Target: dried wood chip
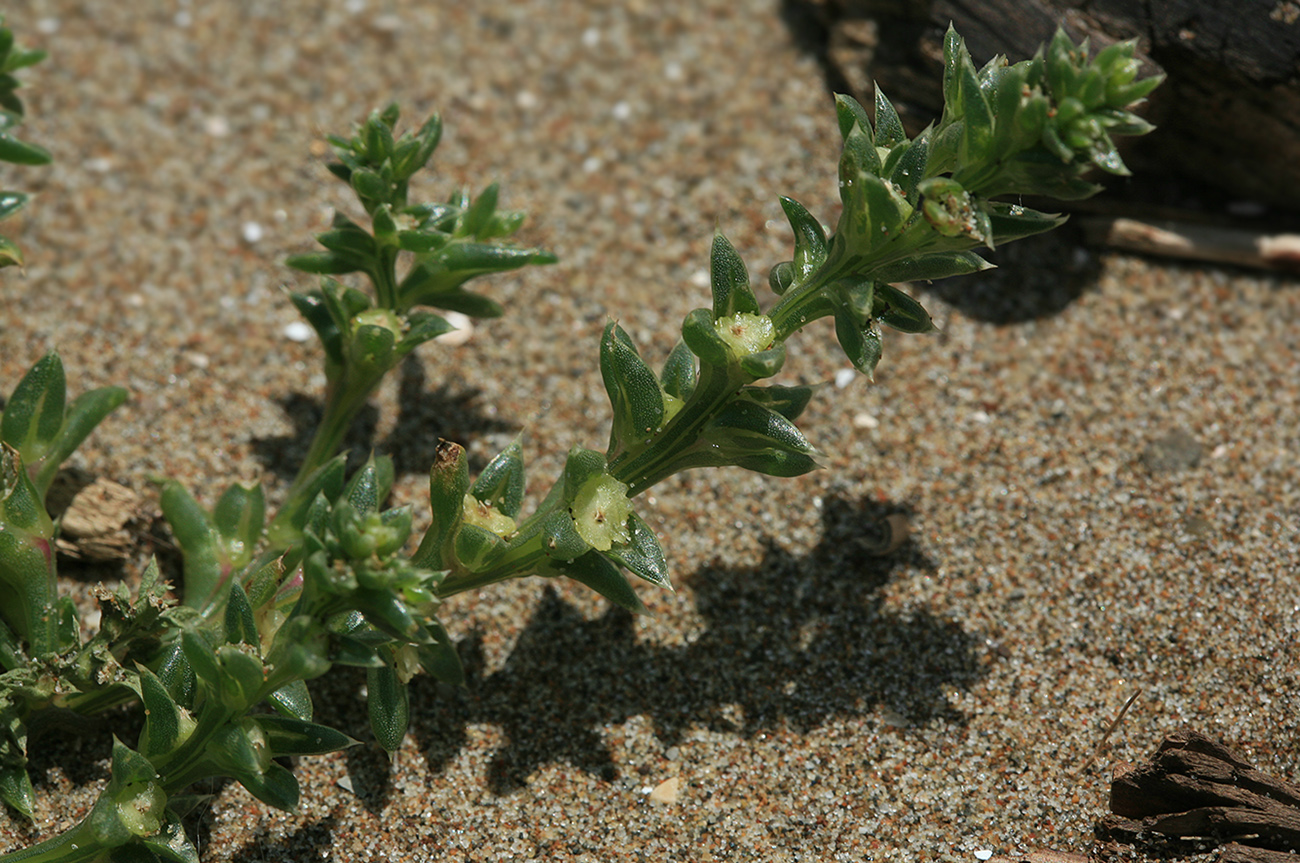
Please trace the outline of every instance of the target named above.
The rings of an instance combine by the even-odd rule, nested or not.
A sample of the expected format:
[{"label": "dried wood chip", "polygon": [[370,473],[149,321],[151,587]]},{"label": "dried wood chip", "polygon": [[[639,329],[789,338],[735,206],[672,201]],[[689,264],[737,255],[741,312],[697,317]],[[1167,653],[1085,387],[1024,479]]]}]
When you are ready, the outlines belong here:
[{"label": "dried wood chip", "polygon": [[1098,837],[1142,847],[1154,840],[1207,840],[1223,846],[1220,859],[1237,863],[1270,863],[1300,851],[1300,787],[1256,769],[1223,744],[1189,728],[1168,735],[1146,765],[1117,767],[1112,780],[1110,807],[1113,813],[1096,824]]},{"label": "dried wood chip", "polygon": [[60,533],[55,545],[59,552],[73,559],[97,562],[113,562],[128,559],[136,543],[136,536],[130,525],[141,517],[142,499],[130,488],[101,477],[77,489],[73,479],[66,488],[55,487],[50,494],[51,502],[57,513],[60,505],[67,507],[61,512]]}]

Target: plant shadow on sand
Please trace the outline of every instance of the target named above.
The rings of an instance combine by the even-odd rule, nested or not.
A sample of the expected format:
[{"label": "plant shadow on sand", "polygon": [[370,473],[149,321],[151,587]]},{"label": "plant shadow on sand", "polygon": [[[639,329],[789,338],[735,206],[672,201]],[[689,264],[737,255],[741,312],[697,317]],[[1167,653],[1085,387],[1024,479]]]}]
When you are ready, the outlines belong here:
[{"label": "plant shadow on sand", "polygon": [[[461,384],[444,383],[430,389],[423,364],[415,356],[408,356],[399,367],[398,386],[398,411],[395,426],[383,440],[375,440],[380,411],[372,404],[367,405],[353,422],[344,441],[349,475],[361,465],[372,451],[391,454],[397,475],[426,473],[435,459],[438,439],[470,440],[485,433],[517,432],[517,426],[492,417],[491,410],[480,404],[481,389]],[[252,444],[254,454],[268,470],[285,480],[292,480],[300,466],[322,417],[322,405],[318,396],[292,393],[281,398],[280,405],[294,430],[290,435],[253,439]],[[474,460],[470,466],[480,470],[484,463]]]},{"label": "plant shadow on sand", "polygon": [[[862,537],[864,529],[901,507],[828,498],[823,510],[824,538],[808,556],[794,556],[770,543],[761,563],[745,568],[704,567],[685,580],[706,626],[698,638],[686,645],[662,646],[639,641],[633,616],[616,607],[591,620],[548,587],[503,668],[486,674],[480,637],[473,635],[459,644],[469,680],[463,689],[452,689],[422,677],[411,683],[411,729],[432,772],[441,772],[467,744],[467,725],[484,723],[499,726],[506,741],[492,756],[486,779],[492,792],[505,795],[525,787],[532,772],[549,763],[567,763],[607,781],[618,779],[618,767],[599,730],[641,714],[650,718],[662,744],[672,746],[693,726],[747,737],[782,729],[805,735],[834,717],[862,715],[883,706],[913,725],[965,721],[949,704],[945,693],[970,687],[982,673],[975,641],[957,622],[918,612],[902,616],[882,608],[881,589],[896,566],[935,568],[911,542],[888,557],[871,556]],[[347,766],[359,798],[374,813],[384,809],[391,793],[387,759],[372,745],[349,749]],[[337,724],[358,738],[368,738],[364,702],[353,694],[361,678],[351,677],[352,692],[321,699],[318,720]]]}]

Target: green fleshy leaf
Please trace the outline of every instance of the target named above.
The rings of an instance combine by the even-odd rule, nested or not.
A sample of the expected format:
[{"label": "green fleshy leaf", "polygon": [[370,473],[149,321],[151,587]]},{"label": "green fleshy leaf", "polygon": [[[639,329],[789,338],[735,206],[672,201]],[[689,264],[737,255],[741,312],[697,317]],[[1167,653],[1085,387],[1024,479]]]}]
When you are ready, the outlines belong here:
[{"label": "green fleshy leaf", "polygon": [[371,263],[370,259],[348,253],[347,252],[313,252],[291,255],[284,260],[285,266],[304,272],[320,275],[338,275],[367,270]]},{"label": "green fleshy leaf", "polygon": [[449,235],[437,231],[423,230],[402,230],[397,233],[398,247],[403,251],[419,254],[431,254],[444,247],[452,240]]},{"label": "green fleshy leaf", "polygon": [[177,743],[181,730],[181,715],[179,707],[161,680],[144,666],[136,666],[139,677],[141,701],[145,712],[145,724],[140,736],[139,750],[145,757],[152,758],[169,753]]},{"label": "green fleshy leaf", "polygon": [[513,519],[517,517],[522,502],[525,485],[525,470],[520,439],[516,438],[484,468],[469,491],[479,501],[491,504],[500,512]]},{"label": "green fleshy leaf", "polygon": [[415,137],[421,144],[413,161],[420,169],[425,166],[440,142],[442,131],[442,123],[439,114],[433,114],[420,128]]},{"label": "green fleshy leaf", "polygon": [[899,149],[897,158],[891,152],[891,157],[882,169],[889,172],[892,183],[897,187],[904,198],[913,203],[917,200],[916,189],[921,180],[925,178],[929,155],[929,145],[931,128],[923,131],[905,147]]},{"label": "green fleshy leaf", "polygon": [[804,475],[818,468],[818,463],[812,455],[778,449],[747,453],[737,456],[732,463],[736,466],[769,476],[780,477],[791,477]]},{"label": "green fleshy leaf", "polygon": [[[937,252],[899,260],[873,272],[873,277],[882,282],[927,281],[974,273],[989,269],[994,266],[973,252]],[[1004,242],[1007,238],[997,236],[996,226],[994,232],[997,242]]]},{"label": "green fleshy leaf", "polygon": [[214,508],[213,519],[214,525],[225,541],[226,549],[232,567],[241,568],[250,561],[260,539],[265,521],[265,501],[260,482],[248,486],[238,483],[233,484],[224,492]]},{"label": "green fleshy leaf", "polygon": [[394,466],[390,456],[371,456],[367,461],[354,475],[343,492],[343,498],[362,515],[378,512],[390,492],[394,478]]},{"label": "green fleshy leaf", "polygon": [[257,629],[253,610],[240,583],[236,580],[232,582],[227,602],[224,620],[226,642],[232,644],[243,643],[256,647],[260,647],[260,639]]},{"label": "green fleshy leaf", "polygon": [[25,374],[6,404],[0,423],[0,439],[16,449],[28,465],[35,465],[45,456],[63,426],[66,402],[66,384],[63,366],[57,353],[49,352]]},{"label": "green fleshy leaf", "polygon": [[250,575],[245,577],[242,583],[250,605],[254,608],[260,608],[273,600],[275,594],[280,587],[286,573],[285,558],[281,557],[267,563]]},{"label": "green fleshy leaf", "polygon": [[842,139],[847,139],[855,126],[862,130],[874,144],[874,133],[870,118],[864,107],[854,98],[847,94],[835,94],[837,117],[840,132]]},{"label": "green fleshy leaf", "polygon": [[575,446],[568,452],[564,469],[564,499],[566,506],[572,504],[575,496],[594,476],[604,473],[606,469],[606,460],[604,455],[596,451]]},{"label": "green fleshy leaf", "polygon": [[566,576],[587,586],[619,606],[635,614],[649,614],[647,610],[637,594],[617,567],[599,552],[593,550],[571,561],[563,563],[553,563],[553,566]]},{"label": "green fleshy leaf", "polygon": [[[158,859],[175,863],[199,863],[200,859],[197,849],[187,836],[179,819],[169,814],[175,808],[173,799],[168,801],[169,816],[158,832],[139,840],[144,849],[156,855]],[[112,863],[117,863],[115,855]]]},{"label": "green fleshy leaf", "polygon": [[[427,636],[420,624],[411,614],[404,602],[389,589],[358,588],[352,595],[352,601],[356,608],[365,615],[366,620],[382,631],[400,640],[413,643],[425,641]],[[463,525],[462,532],[471,529],[471,525]]]},{"label": "green fleshy leaf", "polygon": [[24,266],[24,258],[20,247],[7,238],[0,236],[0,269],[11,266]]},{"label": "green fleshy leaf", "polygon": [[867,236],[862,238],[873,248],[882,245],[900,232],[904,222],[912,215],[913,208],[893,185],[874,175],[862,175],[859,179],[860,186],[864,201],[864,215],[866,219]]},{"label": "green fleshy leaf", "polygon": [[839,192],[844,210],[840,220],[841,231],[846,224],[856,227],[856,233],[865,234],[869,220],[866,213],[864,193],[859,181],[862,176],[877,176],[881,168],[879,154],[863,129],[855,126],[845,141],[838,164]]},{"label": "green fleshy leaf", "polygon": [[444,564],[444,550],[461,521],[465,495],[470,487],[467,456],[463,447],[450,441],[440,440],[436,449],[434,462],[430,469],[430,501],[432,521],[411,561],[416,566],[440,569]]},{"label": "green fleshy leaf", "polygon": [[467,210],[456,234],[477,237],[489,227],[492,217],[496,210],[499,194],[498,184],[493,183],[484,189]]},{"label": "green fleshy leaf", "polygon": [[9,218],[23,208],[29,202],[29,196],[24,193],[13,191],[4,191],[0,193],[0,220]]},{"label": "green fleshy leaf", "polygon": [[[335,637],[331,659],[333,664],[352,667],[370,668],[383,664],[376,654],[375,647],[359,639],[346,636]],[[386,635],[382,637],[386,642],[390,640]]]},{"label": "green fleshy leaf", "polygon": [[706,363],[717,366],[724,366],[729,362],[730,348],[718,333],[714,318],[710,309],[696,309],[687,314],[682,326],[682,338],[688,349]]},{"label": "green fleshy leaf", "polygon": [[415,264],[398,285],[399,306],[403,309],[418,305],[426,305],[457,311],[477,317],[495,317],[501,314],[500,306],[485,298],[456,289],[475,276],[508,271],[532,264],[554,263],[555,255],[540,250],[505,246],[493,243],[459,241],[447,245],[428,259]]},{"label": "green fleshy leaf", "polygon": [[280,549],[287,548],[300,540],[303,532],[318,509],[317,504],[318,499],[323,499],[327,510],[329,501],[336,499],[342,491],[346,474],[346,453],[341,453],[312,472],[297,491],[285,502],[267,528],[267,537],[273,546]]},{"label": "green fleshy leaf", "polygon": [[[781,196],[780,203],[794,234],[793,282],[801,283],[811,276],[825,261],[828,253],[828,245],[825,233],[819,221],[814,218],[802,204],[790,198]],[[777,291],[778,295],[784,291]]]},{"label": "green fleshy leaf", "polygon": [[68,405],[64,420],[57,437],[48,450],[35,479],[39,493],[44,496],[62,464],[108,414],[120,407],[127,400],[128,394],[126,389],[119,387],[103,387],[84,393],[76,398]]},{"label": "green fleshy leaf", "polygon": [[362,134],[366,158],[370,163],[378,165],[391,157],[395,144],[392,132],[392,125],[396,120],[395,116],[390,119],[380,113],[374,113],[367,121],[362,130]]},{"label": "green fleshy leaf", "polygon": [[505,546],[504,540],[497,534],[486,528],[463,522],[457,530],[453,542],[454,561],[460,566],[470,571],[476,571],[486,566],[496,553]]},{"label": "green fleshy leaf", "polygon": [[897,112],[891,102],[886,97],[877,83],[873,82],[873,88],[875,95],[875,129],[874,138],[876,147],[890,148],[899,143],[907,140],[907,136]]},{"label": "green fleshy leaf", "polygon": [[578,532],[571,514],[566,509],[552,513],[542,524],[542,539],[548,558],[554,561],[570,561],[588,552],[591,547]]},{"label": "green fleshy leaf", "polygon": [[767,378],[776,375],[782,369],[787,353],[784,343],[777,343],[772,348],[743,356],[739,361],[740,368],[747,374],[757,379]]},{"label": "green fleshy leaf", "polygon": [[375,208],[372,214],[372,226],[375,238],[378,243],[389,248],[395,248],[398,244],[398,228],[392,214],[392,210],[390,204],[381,204]]},{"label": "green fleshy leaf", "polygon": [[838,283],[833,313],[843,309],[850,313],[854,321],[861,327],[865,327],[872,319],[875,308],[875,278],[849,277]]},{"label": "green fleshy leaf", "polygon": [[813,386],[793,386],[769,385],[767,386],[748,386],[741,389],[740,397],[774,411],[789,420],[796,420],[807,407],[815,390]]},{"label": "green fleshy leaf", "polygon": [[344,361],[342,336],[340,328],[330,313],[322,295],[316,292],[307,294],[290,293],[290,299],[299,312],[318,334],[329,361],[339,365]]},{"label": "green fleshy leaf", "polygon": [[294,680],[271,693],[267,698],[273,708],[282,716],[301,721],[309,721],[313,715],[313,705],[309,689],[304,680]]},{"label": "green fleshy leaf", "polygon": [[120,789],[136,783],[148,782],[157,778],[157,773],[151,762],[142,754],[126,746],[114,735],[113,739],[111,763],[111,783]]},{"label": "green fleshy leaf", "polygon": [[371,261],[376,254],[377,250],[374,238],[367,232],[349,220],[346,227],[333,229],[316,235],[316,240],[329,251],[347,256],[358,261]]},{"label": "green fleshy leaf", "polygon": [[1001,202],[989,202],[988,207],[992,233],[998,244],[1049,231],[1065,222],[1067,217],[1057,214],[1045,213],[1018,205]]},{"label": "green fleshy leaf", "polygon": [[265,678],[265,669],[254,647],[242,644],[225,644],[216,648],[216,660],[221,670],[220,685],[222,703],[230,710],[239,711],[247,710],[258,700]]},{"label": "green fleshy leaf", "polygon": [[319,755],[339,751],[358,744],[360,742],[330,727],[286,716],[259,715],[251,718],[265,736],[266,743],[273,756]]},{"label": "green fleshy leaf", "polygon": [[[38,536],[17,528],[10,521],[0,533],[0,613],[14,632],[28,643],[28,656],[41,657],[59,650],[59,635],[55,615],[55,593],[56,583],[53,567],[53,556],[50,539]],[[12,505],[15,495],[10,494],[3,502]],[[31,487],[24,475],[21,480]]]},{"label": "green fleshy leaf", "polygon": [[52,160],[51,154],[42,147],[19,140],[0,132],[0,161],[32,166],[49,164]]},{"label": "green fleshy leaf", "polygon": [[31,822],[35,821],[34,814],[35,794],[29,775],[23,766],[0,766],[0,799]]},{"label": "green fleshy leaf", "polygon": [[233,773],[234,777],[257,799],[275,808],[291,812],[296,811],[298,805],[300,792],[298,782],[290,770],[273,761],[262,773]]},{"label": "green fleshy leaf", "polygon": [[364,324],[357,327],[353,335],[351,350],[351,358],[355,365],[372,373],[385,373],[393,367],[399,359],[396,355],[396,337],[392,329],[386,326]]},{"label": "green fleshy leaf", "polygon": [[388,659],[382,666],[368,669],[367,676],[368,708],[372,732],[380,746],[390,753],[400,748],[409,724],[410,709],[408,687],[401,682],[396,670]]},{"label": "green fleshy leaf", "polygon": [[48,54],[45,50],[35,49],[27,50],[16,48],[7,57],[4,66],[6,72],[16,71],[42,61],[47,58]]},{"label": "green fleshy leaf", "polygon": [[268,697],[279,712],[306,720],[312,717],[311,697],[303,682],[320,676],[327,672],[331,665],[328,655],[328,635],[324,626],[314,617],[296,613],[283,623],[277,631],[267,660],[268,669],[267,682],[271,691]]},{"label": "green fleshy leaf", "polygon": [[172,479],[164,484],[160,497],[160,507],[182,552],[184,561],[184,602],[188,607],[201,609],[217,601],[219,591],[225,582],[226,569],[219,535],[205,511],[185,488]]},{"label": "green fleshy leaf", "polygon": [[719,232],[715,232],[712,244],[710,272],[713,302],[713,315],[715,319],[731,316],[738,313],[760,314],[759,304],[749,284],[749,277],[742,259],[730,242]]},{"label": "green fleshy leaf", "polygon": [[705,429],[701,440],[708,445],[684,453],[674,464],[675,471],[698,467],[737,466],[774,476],[797,476],[817,468],[816,452],[792,423],[779,413],[749,400],[742,399],[728,405]]},{"label": "green fleshy leaf", "polygon": [[628,525],[631,538],[627,544],[614,546],[604,555],[621,565],[638,577],[652,584],[673,591],[668,574],[668,565],[662,548],[653,530],[634,512],[629,519]]},{"label": "green fleshy leaf", "polygon": [[[5,622],[0,619],[0,672],[12,670],[26,664],[26,659],[23,655],[19,639]],[[0,708],[0,715],[3,715],[3,708]]]},{"label": "green fleshy leaf", "polygon": [[1041,137],[1041,128],[1028,128],[1037,117],[1036,113],[1026,112],[1027,116],[1021,116],[1022,104],[1027,104],[1033,97],[1024,95],[1029,89],[1026,79],[1029,67],[1019,65],[1002,69],[992,93],[991,107],[994,115],[993,133],[990,140],[989,151],[991,159],[999,159],[1022,148]]},{"label": "green fleshy leaf", "polygon": [[157,677],[166,688],[168,693],[176,703],[189,709],[193,709],[195,693],[197,689],[197,678],[189,662],[182,642],[173,645],[168,651],[158,668]]},{"label": "green fleshy leaf", "polygon": [[773,266],[769,273],[769,286],[773,292],[779,296],[783,296],[794,284],[797,278],[795,265],[793,261],[782,261]]},{"label": "green fleshy leaf", "polygon": [[684,401],[693,392],[697,381],[697,369],[694,355],[684,342],[679,340],[666,360],[660,376],[660,380],[663,390],[667,395]]},{"label": "green fleshy leaf", "polygon": [[958,148],[958,159],[960,163],[974,164],[987,161],[991,155],[989,150],[993,135],[993,114],[986,97],[980,85],[974,68],[967,58],[959,70],[964,127]]},{"label": "green fleshy leaf", "polygon": [[350,179],[350,184],[368,210],[373,206],[387,201],[391,193],[391,186],[377,172],[364,168],[353,170]]},{"label": "green fleshy leaf", "polygon": [[505,312],[499,303],[481,295],[458,289],[439,294],[425,301],[427,304],[447,311],[458,312],[472,318],[487,319],[499,317]]},{"label": "green fleshy leaf", "polygon": [[443,317],[434,313],[417,311],[406,314],[406,321],[408,328],[398,343],[397,348],[398,353],[404,355],[419,345],[440,336],[459,329]]},{"label": "green fleshy leaf", "polygon": [[875,294],[877,305],[876,317],[882,322],[900,331],[910,333],[927,333],[936,329],[929,315],[917,301],[897,288],[883,283],[876,286]]},{"label": "green fleshy leaf", "polygon": [[611,320],[606,327],[601,341],[600,364],[601,374],[613,409],[613,419],[608,452],[612,455],[655,432],[663,425],[665,410],[664,394],[654,373],[639,355],[627,333]]},{"label": "green fleshy leaf", "polygon": [[0,526],[16,534],[21,531],[25,540],[48,542],[54,538],[54,526],[43,505],[42,497],[31,478],[19,453],[6,443],[0,449]]},{"label": "green fleshy leaf", "polygon": [[71,597],[64,596],[57,599],[54,611],[56,620],[54,636],[55,642],[55,650],[60,653],[64,653],[79,645],[80,641],[80,619],[75,605]]},{"label": "green fleshy leaf", "polygon": [[463,686],[465,682],[464,670],[458,653],[450,637],[441,623],[436,620],[431,620],[425,625],[434,641],[433,645],[421,645],[418,649],[422,668],[431,676],[440,682],[455,686]]}]

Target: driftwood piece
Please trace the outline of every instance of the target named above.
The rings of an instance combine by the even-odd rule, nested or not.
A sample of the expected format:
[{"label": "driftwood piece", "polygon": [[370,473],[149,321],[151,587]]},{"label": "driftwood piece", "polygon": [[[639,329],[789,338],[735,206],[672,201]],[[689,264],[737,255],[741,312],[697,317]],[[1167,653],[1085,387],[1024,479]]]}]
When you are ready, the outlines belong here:
[{"label": "driftwood piece", "polygon": [[978,64],[1000,52],[1014,59],[1030,56],[1061,24],[1073,38],[1090,37],[1095,50],[1122,39],[1139,38],[1139,55],[1152,71],[1165,71],[1169,80],[1152,95],[1147,116],[1160,127],[1154,134],[1128,142],[1123,157],[1144,174],[1173,172],[1198,184],[1225,190],[1232,196],[1294,208],[1300,205],[1300,161],[1293,157],[1300,123],[1300,0],[1164,0],[1158,3],[1137,3],[1127,0],[801,0],[814,9],[828,31],[827,60],[856,98],[871,98],[873,78],[900,107],[904,122],[913,133],[937,116],[943,102],[939,88],[943,33],[950,20],[964,36]]},{"label": "driftwood piece", "polygon": [[1254,768],[1226,746],[1198,732],[1187,729],[1168,735],[1146,765],[1118,767],[1112,781],[1110,807],[1112,812],[1095,825],[1099,839],[1142,846],[1154,841],[1206,840],[1222,846],[1220,860],[1232,863],[1289,863],[1298,859],[1286,852],[1300,852],[1300,787]]},{"label": "driftwood piece", "polygon": [[1251,229],[1242,227],[1198,224],[1179,220],[1151,220],[1123,217],[1088,216],[1078,220],[1089,243],[1148,254],[1294,273],[1300,272],[1300,234]]}]

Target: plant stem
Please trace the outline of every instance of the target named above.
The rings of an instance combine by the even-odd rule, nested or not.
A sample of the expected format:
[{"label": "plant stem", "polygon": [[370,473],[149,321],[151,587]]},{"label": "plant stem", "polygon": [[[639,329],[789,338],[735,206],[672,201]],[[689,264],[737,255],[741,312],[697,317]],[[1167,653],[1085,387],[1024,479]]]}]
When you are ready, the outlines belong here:
[{"label": "plant stem", "polygon": [[325,410],[314,435],[307,454],[286,496],[291,497],[297,492],[312,473],[328,461],[341,449],[344,438],[352,422],[382,379],[382,375],[371,380],[350,385],[345,381],[336,381],[328,387]]},{"label": "plant stem", "polygon": [[629,486],[628,497],[634,497],[676,472],[674,465],[683,452],[695,444],[707,424],[739,388],[751,380],[738,370],[705,364],[702,368],[700,378],[686,403],[646,448],[637,453],[627,452],[617,458],[607,466],[609,474]]}]

